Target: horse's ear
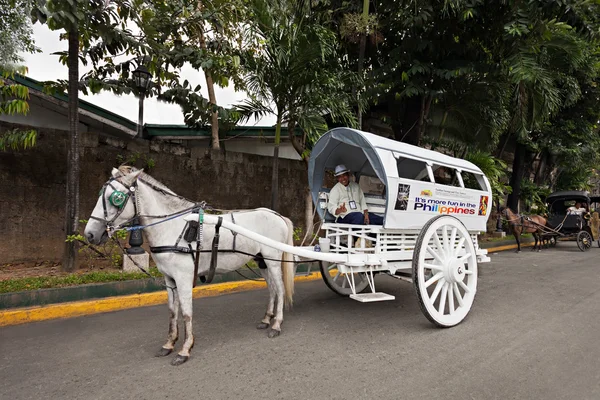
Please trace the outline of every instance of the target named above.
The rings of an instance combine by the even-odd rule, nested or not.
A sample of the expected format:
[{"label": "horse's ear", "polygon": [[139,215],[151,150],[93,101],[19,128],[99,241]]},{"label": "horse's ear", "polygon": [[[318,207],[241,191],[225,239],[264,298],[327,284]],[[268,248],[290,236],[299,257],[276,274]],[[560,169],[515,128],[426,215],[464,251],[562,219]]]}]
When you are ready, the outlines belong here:
[{"label": "horse's ear", "polygon": [[115,179],[120,177],[121,176],[121,172],[116,168],[113,168],[111,172],[113,178],[115,178]]},{"label": "horse's ear", "polygon": [[126,175],[121,179],[121,183],[126,186],[130,186],[136,181],[139,176],[143,171],[143,169],[139,170],[137,170]]}]

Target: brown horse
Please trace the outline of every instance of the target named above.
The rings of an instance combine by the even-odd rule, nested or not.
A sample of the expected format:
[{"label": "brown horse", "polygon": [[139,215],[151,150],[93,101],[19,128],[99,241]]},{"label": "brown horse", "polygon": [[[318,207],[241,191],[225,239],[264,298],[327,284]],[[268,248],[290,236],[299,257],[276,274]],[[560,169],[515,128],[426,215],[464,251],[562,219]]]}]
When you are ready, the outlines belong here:
[{"label": "brown horse", "polygon": [[514,236],[518,246],[517,252],[521,252],[520,235],[524,233],[532,233],[535,240],[534,246],[532,250],[536,250],[541,251],[542,241],[542,237],[544,233],[544,229],[547,225],[547,221],[544,217],[537,215],[522,216],[513,212],[511,209],[502,207],[500,210],[502,216],[506,219],[509,224],[511,232]]}]

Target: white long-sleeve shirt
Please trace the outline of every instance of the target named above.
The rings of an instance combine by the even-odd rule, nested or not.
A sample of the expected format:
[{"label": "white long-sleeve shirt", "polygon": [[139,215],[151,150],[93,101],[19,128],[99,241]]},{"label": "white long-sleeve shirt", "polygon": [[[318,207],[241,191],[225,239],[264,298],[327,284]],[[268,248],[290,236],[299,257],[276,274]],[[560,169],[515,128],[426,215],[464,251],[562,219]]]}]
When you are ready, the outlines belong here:
[{"label": "white long-sleeve shirt", "polygon": [[[345,186],[338,182],[331,190],[329,195],[328,210],[335,218],[342,218],[352,212],[363,212],[368,209],[364,195],[358,184],[354,182],[349,182],[348,186]],[[345,202],[346,212],[336,215],[335,211]],[[357,208],[352,210],[350,206],[350,201],[355,201]]]}]

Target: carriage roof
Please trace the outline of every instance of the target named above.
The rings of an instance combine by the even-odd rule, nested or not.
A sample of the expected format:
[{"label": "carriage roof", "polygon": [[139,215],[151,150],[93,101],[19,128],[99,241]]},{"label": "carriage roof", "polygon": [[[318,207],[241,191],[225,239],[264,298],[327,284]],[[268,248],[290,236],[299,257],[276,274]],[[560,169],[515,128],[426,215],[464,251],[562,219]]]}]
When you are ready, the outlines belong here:
[{"label": "carriage roof", "polygon": [[585,191],[559,191],[548,195],[546,199],[546,203],[549,204],[557,201],[566,200],[581,200],[586,202],[586,203],[590,201],[589,192]]}]

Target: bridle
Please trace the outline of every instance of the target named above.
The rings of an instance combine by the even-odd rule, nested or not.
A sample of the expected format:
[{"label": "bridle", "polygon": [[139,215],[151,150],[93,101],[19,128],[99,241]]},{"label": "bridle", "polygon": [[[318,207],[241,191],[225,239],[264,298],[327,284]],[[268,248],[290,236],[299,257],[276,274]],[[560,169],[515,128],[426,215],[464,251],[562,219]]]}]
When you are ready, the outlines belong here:
[{"label": "bridle", "polygon": [[[110,178],[103,186],[100,191],[100,195],[102,198],[103,214],[104,218],[101,218],[91,215],[90,219],[96,220],[105,224],[109,234],[130,225],[138,216],[138,208],[135,193],[137,186],[137,179],[129,188],[119,180],[116,178]],[[131,198],[133,198],[134,212],[134,216],[122,224],[116,226],[112,224],[122,215],[128,203]],[[108,198],[108,202],[119,210],[109,221],[106,195],[106,191],[109,186],[113,191]],[[113,182],[117,182],[126,188],[126,192],[117,189],[113,184]]]}]

